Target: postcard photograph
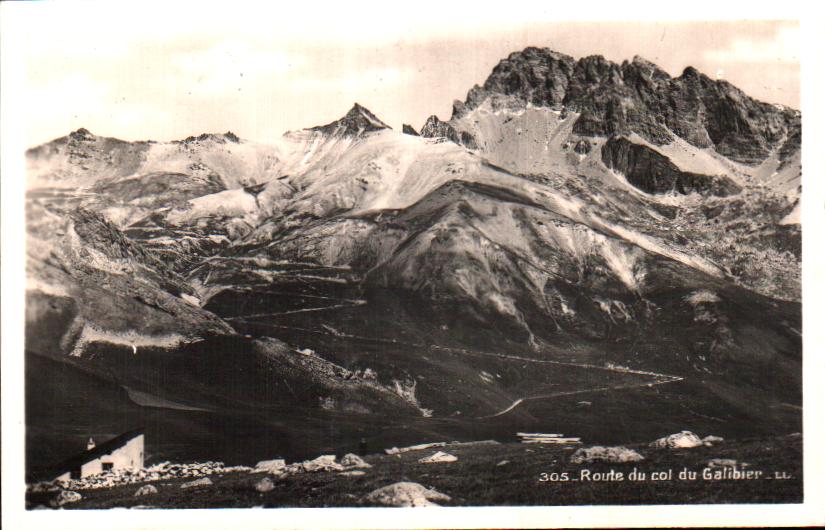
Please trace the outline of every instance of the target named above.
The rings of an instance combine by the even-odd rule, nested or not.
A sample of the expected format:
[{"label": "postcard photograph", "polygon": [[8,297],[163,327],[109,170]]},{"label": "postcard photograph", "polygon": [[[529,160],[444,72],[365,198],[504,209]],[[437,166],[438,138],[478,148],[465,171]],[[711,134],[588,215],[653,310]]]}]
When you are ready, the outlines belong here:
[{"label": "postcard photograph", "polygon": [[36,17],[39,30],[21,36],[24,181],[25,251],[3,257],[26,262],[23,360],[25,511],[129,510],[336,508],[712,505],[795,505],[805,502],[803,469],[802,182],[801,30],[799,20],[554,20],[548,17],[421,22],[358,17],[356,6],[313,20],[311,10],[263,16],[176,2],[162,21],[128,3],[46,3],[22,7],[16,18]]}]

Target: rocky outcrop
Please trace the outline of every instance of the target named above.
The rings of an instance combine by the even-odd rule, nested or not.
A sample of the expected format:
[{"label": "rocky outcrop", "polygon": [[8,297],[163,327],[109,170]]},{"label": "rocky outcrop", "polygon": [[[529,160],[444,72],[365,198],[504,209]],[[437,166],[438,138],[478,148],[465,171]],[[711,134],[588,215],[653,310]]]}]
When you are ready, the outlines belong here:
[{"label": "rocky outcrop", "polygon": [[414,136],[420,136],[418,132],[410,125],[406,123],[402,125],[402,133]]},{"label": "rocky outcrop", "polygon": [[213,485],[213,483],[211,479],[207,477],[203,477],[192,481],[181,484],[180,488],[183,489],[205,487]]},{"label": "rocky outcrop", "polygon": [[288,474],[307,473],[325,471],[340,471],[344,470],[344,466],[336,461],[336,455],[322,455],[312,460],[308,460],[303,462],[291,464],[285,468],[284,472]]},{"label": "rocky outcrop", "polygon": [[158,489],[152,484],[149,484],[142,486],[136,490],[134,496],[137,497],[155,494],[158,493]]},{"label": "rocky outcrop", "polygon": [[235,143],[240,143],[240,138],[232,132],[230,131],[223,134],[206,133],[196,136],[190,136],[183,140],[176,142],[183,144],[190,144],[198,142],[203,142],[210,141],[221,144],[224,144],[228,142]]},{"label": "rocky outcrop", "polygon": [[802,132],[801,117],[797,115],[791,125],[786,138],[779,151],[780,165],[778,169],[780,170],[789,164],[794,154],[800,151],[801,145],[801,136]]},{"label": "rocky outcrop", "polygon": [[644,460],[643,456],[634,450],[622,446],[616,447],[610,447],[594,446],[592,447],[579,449],[570,457],[570,462],[574,464],[579,464],[597,462],[617,463],[636,462]]},{"label": "rocky outcrop", "polygon": [[544,48],[531,47],[512,54],[497,65],[482,87],[474,87],[467,96],[466,107],[475,108],[491,94],[504,94],[534,105],[568,109],[581,113],[572,130],[577,134],[595,136],[636,133],[657,146],[670,142],[674,134],[698,147],[714,147],[720,154],[742,163],[755,164],[765,159],[795,126],[797,111],[754,100],[726,81],[711,79],[690,66],[678,77],[672,77],[654,64],[640,57],[617,64],[597,55],[576,60],[569,56]]},{"label": "rocky outcrop", "polygon": [[427,457],[422,458],[417,461],[420,463],[428,464],[437,463],[449,463],[454,462],[458,460],[458,458],[451,454],[441,451],[437,451],[437,452]]},{"label": "rocky outcrop", "polygon": [[[162,462],[143,469],[131,469],[111,470],[79,479],[56,482],[69,490],[79,490],[100,489],[145,482],[185,478],[203,477],[207,475],[252,471],[250,467],[240,466],[225,466],[223,462],[208,461],[197,463],[178,463]],[[157,493],[156,487],[150,484],[142,485],[136,492],[134,496],[139,496]],[[30,491],[49,491],[55,488],[54,483],[46,482],[36,484],[29,488]]]},{"label": "rocky outcrop", "polygon": [[681,431],[681,432],[657,439],[650,444],[651,447],[660,448],[678,449],[679,448],[690,448],[699,447],[704,445],[703,440],[690,431]]},{"label": "rocky outcrop", "polygon": [[28,347],[34,352],[50,355],[68,354],[81,355],[90,344],[101,342],[135,348],[144,346],[173,347],[185,340],[216,334],[233,334],[233,329],[213,314],[187,302],[182,296],[194,297],[196,293],[181,277],[168,269],[164,263],[150,254],[138,243],[128,238],[115,226],[97,213],[81,209],[64,212],[50,211],[31,206],[32,219],[28,227],[28,284],[26,310]]},{"label": "rocky outcrop", "polygon": [[591,142],[585,139],[581,139],[575,144],[574,149],[576,153],[584,155],[590,152],[592,148]]},{"label": "rocky outcrop", "polygon": [[364,500],[369,503],[386,506],[403,507],[422,507],[437,506],[436,501],[440,502],[452,500],[449,496],[432,489],[413,482],[399,482],[375,490],[366,496]]},{"label": "rocky outcrop", "polygon": [[737,460],[733,459],[723,458],[714,458],[707,461],[706,467],[713,469],[718,468],[729,468],[746,467],[748,464],[740,464]]},{"label": "rocky outcrop", "polygon": [[433,115],[428,118],[420,133],[421,137],[434,138],[445,138],[459,145],[472,149],[477,149],[478,145],[473,135],[465,131],[458,131],[454,126],[447,122],[441,121],[437,116]]},{"label": "rocky outcrop", "polygon": [[49,503],[53,507],[60,507],[66,504],[80,501],[83,498],[82,495],[73,491],[63,490]]},{"label": "rocky outcrop", "polygon": [[726,176],[712,176],[682,171],[666,156],[647,146],[633,142],[623,137],[615,137],[609,139],[601,148],[602,161],[608,167],[624,175],[631,184],[643,191],[653,194],[660,194],[675,191],[681,194],[696,192],[705,195],[726,196],[741,192],[741,188]]},{"label": "rocky outcrop", "polygon": [[356,102],[345,116],[340,119],[326,125],[309,128],[308,130],[321,132],[327,134],[339,134],[345,136],[357,136],[362,134],[391,128],[379,119],[370,111]]},{"label": "rocky outcrop", "polygon": [[263,493],[271,491],[276,487],[274,483],[269,477],[264,477],[264,478],[255,483],[254,487],[257,492]]},{"label": "rocky outcrop", "polygon": [[256,464],[254,470],[257,472],[265,472],[269,473],[278,474],[282,473],[286,466],[285,459],[274,459],[272,460],[261,461]]},{"label": "rocky outcrop", "polygon": [[368,469],[372,467],[372,465],[364,461],[360,456],[350,453],[344,456],[341,460],[341,465],[346,468],[357,469]]}]

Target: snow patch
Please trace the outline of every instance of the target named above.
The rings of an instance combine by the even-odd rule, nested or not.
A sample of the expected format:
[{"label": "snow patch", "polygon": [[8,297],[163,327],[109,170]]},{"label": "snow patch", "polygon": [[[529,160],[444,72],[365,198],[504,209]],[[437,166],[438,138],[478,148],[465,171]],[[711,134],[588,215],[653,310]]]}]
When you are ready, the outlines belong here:
[{"label": "snow patch", "polygon": [[148,335],[139,333],[135,331],[118,332],[105,330],[86,324],[76,342],[70,356],[80,357],[88,344],[96,342],[100,342],[129,347],[135,352],[138,347],[151,347],[167,349],[176,348],[186,340],[185,336],[175,333],[160,335]]},{"label": "snow patch", "polygon": [[188,201],[188,209],[175,209],[168,214],[167,219],[170,223],[177,224],[188,223],[198,219],[212,217],[241,217],[256,212],[258,208],[256,197],[239,188],[225,191],[196,198]]},{"label": "snow patch", "polygon": [[781,225],[790,225],[794,224],[801,225],[801,203],[797,203],[793,210],[787,215],[778,223]]},{"label": "snow patch", "polygon": [[722,300],[713,292],[708,290],[703,289],[695,291],[691,294],[685,297],[684,300],[694,306],[696,306],[701,303],[717,303]]}]

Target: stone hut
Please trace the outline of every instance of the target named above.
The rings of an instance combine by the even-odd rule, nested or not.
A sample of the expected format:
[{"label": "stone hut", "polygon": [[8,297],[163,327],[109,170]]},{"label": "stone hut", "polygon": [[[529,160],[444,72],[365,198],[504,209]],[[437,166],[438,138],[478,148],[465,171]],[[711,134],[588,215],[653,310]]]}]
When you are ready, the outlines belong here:
[{"label": "stone hut", "polygon": [[144,434],[142,430],[134,430],[120,435],[104,443],[93,446],[82,453],[63,462],[52,474],[53,479],[57,481],[66,481],[72,479],[78,479],[97,474],[105,471],[130,469],[137,470],[144,467]]}]

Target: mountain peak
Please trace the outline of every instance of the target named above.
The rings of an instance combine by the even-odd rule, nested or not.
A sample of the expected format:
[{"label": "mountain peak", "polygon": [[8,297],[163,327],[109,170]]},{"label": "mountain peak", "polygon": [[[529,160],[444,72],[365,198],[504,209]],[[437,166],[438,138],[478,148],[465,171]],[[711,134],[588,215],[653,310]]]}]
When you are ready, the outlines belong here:
[{"label": "mountain peak", "polygon": [[212,141],[218,143],[225,143],[228,141],[234,143],[240,143],[240,138],[231,131],[227,131],[225,134],[209,133],[204,133],[198,136],[190,136],[183,140],[176,141],[180,143],[188,144],[198,142]]},{"label": "mountain peak", "polygon": [[740,163],[755,164],[762,162],[786,135],[791,134],[796,126],[793,114],[749,97],[731,84],[721,80],[713,80],[692,67],[686,67],[680,77],[674,78],[650,61],[638,56],[619,65],[599,55],[593,55],[576,60],[548,50],[531,47],[511,54],[496,65],[481,89],[471,89],[464,106],[455,107],[454,117],[461,117],[469,109],[476,108],[492,95],[503,95],[537,107],[564,108],[579,113],[572,132],[584,136],[603,136],[636,133],[653,144],[662,145],[673,140],[674,134],[699,148],[713,148],[720,154]]},{"label": "mountain peak", "polygon": [[369,110],[356,102],[348,112],[340,119],[325,125],[310,128],[309,130],[322,132],[328,134],[333,134],[338,133],[349,136],[356,136],[364,133],[391,128]]},{"label": "mountain peak", "polygon": [[72,132],[69,135],[71,139],[78,140],[90,140],[95,138],[95,135],[91,133],[88,129],[82,127]]}]

